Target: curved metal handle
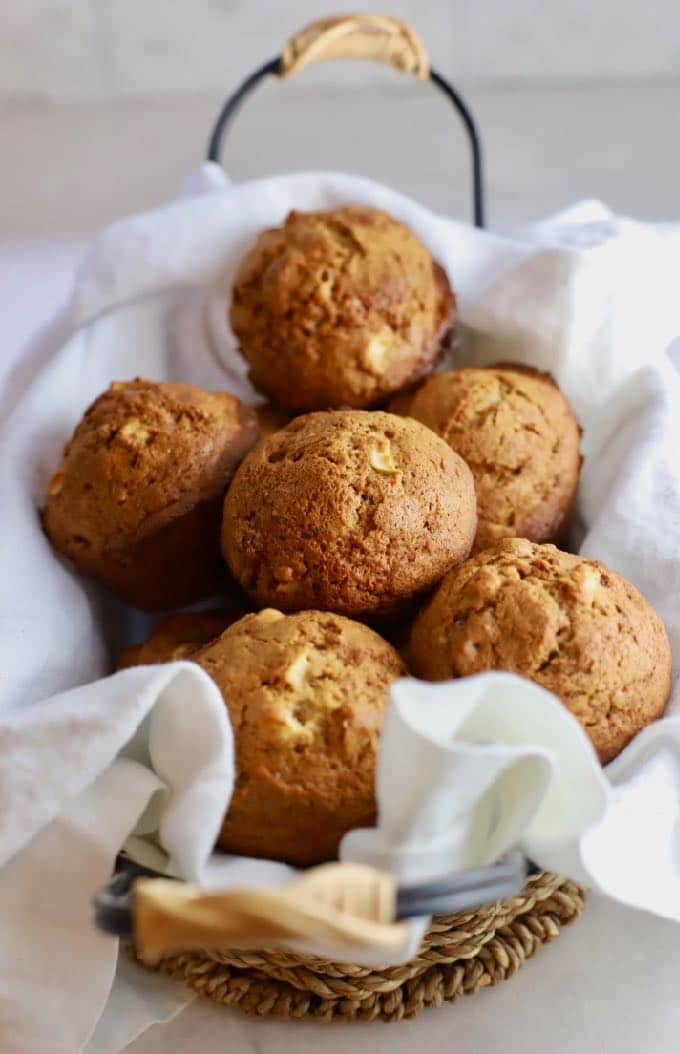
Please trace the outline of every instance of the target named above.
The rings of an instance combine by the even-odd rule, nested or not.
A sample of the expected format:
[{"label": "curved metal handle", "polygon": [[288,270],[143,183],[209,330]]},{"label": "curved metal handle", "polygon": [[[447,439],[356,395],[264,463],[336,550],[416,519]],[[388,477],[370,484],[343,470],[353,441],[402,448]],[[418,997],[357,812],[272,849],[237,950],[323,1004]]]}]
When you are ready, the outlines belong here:
[{"label": "curved metal handle", "polygon": [[482,149],[479,133],[470,109],[461,95],[443,75],[431,68],[424,47],[410,28],[397,20],[386,16],[347,16],[312,23],[294,35],[284,47],[282,54],[269,60],[250,74],[226,101],[217,119],[210,137],[207,155],[209,161],[219,162],[224,134],[235,114],[260,81],[271,75],[284,78],[313,63],[333,58],[367,58],[388,63],[401,71],[429,81],[446,96],[459,115],[466,129],[471,151],[473,194],[473,216],[475,226],[482,228],[485,224],[485,210]]},{"label": "curved metal handle", "polygon": [[122,868],[93,899],[95,922],[101,931],[121,937],[133,938],[141,957],[151,962],[166,954],[196,949],[237,947],[255,949],[301,939],[331,941],[355,946],[390,949],[405,936],[399,920],[428,915],[460,913],[519,893],[527,880],[527,863],[518,851],[492,865],[451,874],[439,879],[397,887],[393,876],[363,864],[331,863],[313,867],[286,885],[273,889],[235,889],[213,893],[163,876],[120,856],[116,864]]},{"label": "curved metal handle", "polygon": [[407,24],[391,16],[362,14],[322,18],[309,24],[294,34],[285,45],[281,57],[281,76],[290,76],[310,64],[336,59],[367,59],[388,64],[400,72],[411,74],[424,81],[429,77],[429,59],[422,41]]}]

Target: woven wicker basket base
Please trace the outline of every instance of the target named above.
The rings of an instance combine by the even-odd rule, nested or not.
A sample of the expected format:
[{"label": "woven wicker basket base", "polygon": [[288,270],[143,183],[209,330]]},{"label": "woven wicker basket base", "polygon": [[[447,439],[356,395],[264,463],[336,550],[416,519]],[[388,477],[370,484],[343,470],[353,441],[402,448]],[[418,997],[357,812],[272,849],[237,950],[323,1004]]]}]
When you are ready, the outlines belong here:
[{"label": "woven wicker basket base", "polygon": [[572,882],[550,873],[533,876],[518,896],[469,914],[434,918],[416,958],[403,965],[374,969],[275,951],[256,953],[243,952],[184,954],[162,960],[155,968],[187,983],[199,993],[225,1005],[237,1006],[245,1013],[327,1021],[395,1021],[416,1016],[424,1007],[437,1006],[511,977],[542,944],[558,937],[562,927],[576,920],[582,912],[586,892]]}]

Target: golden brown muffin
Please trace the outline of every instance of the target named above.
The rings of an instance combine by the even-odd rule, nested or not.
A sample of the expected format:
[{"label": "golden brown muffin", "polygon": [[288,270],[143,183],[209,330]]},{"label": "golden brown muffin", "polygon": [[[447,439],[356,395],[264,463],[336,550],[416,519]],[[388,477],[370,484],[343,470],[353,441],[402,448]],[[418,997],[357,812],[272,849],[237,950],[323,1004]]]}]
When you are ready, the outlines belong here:
[{"label": "golden brown muffin", "polygon": [[215,610],[206,611],[178,613],[161,620],[154,628],[150,636],[144,643],[130,645],[123,650],[117,666],[118,670],[133,666],[163,663],[188,658],[217,637],[244,613]]},{"label": "golden brown muffin", "polygon": [[188,385],[159,383],[138,379],[113,383],[88,409],[65,448],[59,469],[50,481],[43,525],[52,543],[81,569],[104,581],[127,602],[148,611],[188,605],[215,592],[224,576],[219,547],[222,496],[239,461],[257,439],[256,414],[228,392],[206,392]]},{"label": "golden brown muffin", "polygon": [[291,212],[282,227],[263,232],[241,264],[233,291],[230,321],[249,365],[252,383],[289,411],[304,411],[340,407],[368,408],[429,372],[444,346],[452,327],[456,302],[445,274],[414,234],[383,211],[350,206],[332,211],[312,213]]},{"label": "golden brown muffin", "polygon": [[580,430],[569,404],[549,374],[521,366],[504,365],[488,368],[464,368],[430,376],[408,401],[391,406],[397,412],[405,413],[430,427],[464,458],[473,472],[477,497],[478,525],[474,551],[479,551],[502,537],[525,537],[535,541],[558,541],[564,535],[576,496],[581,464],[579,449]]},{"label": "golden brown muffin", "polygon": [[352,616],[396,614],[439,580],[446,571],[468,555],[477,525],[473,479],[464,461],[430,430],[414,421],[381,412],[331,411],[305,415],[258,444],[247,456],[234,477],[225,500],[222,539],[223,552],[234,575],[259,606],[276,606],[283,610],[324,609]]},{"label": "golden brown muffin", "polygon": [[598,562],[559,551],[553,546],[517,539],[503,540],[460,565],[448,575],[414,624],[409,651],[410,666],[419,677],[437,681],[499,668],[527,677],[554,693],[584,726],[603,764],[613,759],[642,728],[662,715],[670,693],[671,655],[666,631],[658,615],[630,583]]},{"label": "golden brown muffin", "polygon": [[374,773],[380,729],[387,704],[389,683],[407,672],[396,651],[368,627],[333,614],[310,611],[288,616],[272,609],[245,616],[193,658],[216,682],[225,699],[235,736],[237,776],[233,795],[217,843],[233,853],[277,858],[303,867],[336,857],[340,838],[351,828],[375,824]]}]

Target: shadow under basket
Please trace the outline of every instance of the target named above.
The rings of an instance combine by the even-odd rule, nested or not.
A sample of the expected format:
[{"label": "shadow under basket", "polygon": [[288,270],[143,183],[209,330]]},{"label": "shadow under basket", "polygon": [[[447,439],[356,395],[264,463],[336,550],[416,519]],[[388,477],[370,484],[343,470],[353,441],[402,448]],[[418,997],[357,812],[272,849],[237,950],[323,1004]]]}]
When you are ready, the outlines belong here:
[{"label": "shadow under basket", "polygon": [[472,912],[433,918],[417,956],[407,963],[383,968],[371,968],[280,951],[187,953],[162,959],[153,967],[217,1002],[254,1015],[325,1021],[397,1021],[416,1016],[424,1007],[435,1007],[509,978],[545,943],[556,939],[563,928],[581,916],[586,892],[572,881],[548,872],[531,876],[520,894]]}]

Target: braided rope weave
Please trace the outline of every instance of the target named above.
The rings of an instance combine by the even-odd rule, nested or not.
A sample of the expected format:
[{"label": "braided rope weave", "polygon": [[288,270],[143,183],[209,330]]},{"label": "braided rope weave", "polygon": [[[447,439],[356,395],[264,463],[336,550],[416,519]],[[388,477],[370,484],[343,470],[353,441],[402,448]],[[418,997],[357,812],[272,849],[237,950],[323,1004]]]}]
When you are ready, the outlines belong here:
[{"label": "braided rope weave", "polygon": [[435,917],[430,925],[417,956],[405,964],[376,969],[297,955],[283,951],[194,953],[164,958],[155,968],[191,985],[198,993],[251,1014],[334,1021],[375,1020],[395,1021],[413,1017],[425,1007],[437,1006],[511,977],[541,944],[559,937],[562,927],[578,919],[583,907],[586,892],[575,883],[548,872],[531,877],[519,895],[467,914]]}]

